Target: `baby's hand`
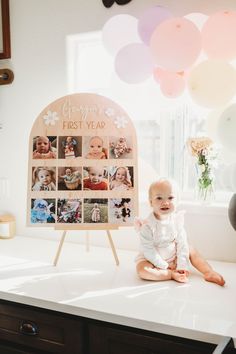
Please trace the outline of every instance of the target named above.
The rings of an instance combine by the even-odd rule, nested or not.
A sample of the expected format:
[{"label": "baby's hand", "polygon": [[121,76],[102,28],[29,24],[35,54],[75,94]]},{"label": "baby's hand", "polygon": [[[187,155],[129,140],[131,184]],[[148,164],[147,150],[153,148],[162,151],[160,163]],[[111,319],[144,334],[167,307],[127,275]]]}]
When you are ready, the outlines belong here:
[{"label": "baby's hand", "polygon": [[188,270],[180,269],[175,270],[180,274],[182,274],[186,275],[187,278],[189,275],[189,271]]}]

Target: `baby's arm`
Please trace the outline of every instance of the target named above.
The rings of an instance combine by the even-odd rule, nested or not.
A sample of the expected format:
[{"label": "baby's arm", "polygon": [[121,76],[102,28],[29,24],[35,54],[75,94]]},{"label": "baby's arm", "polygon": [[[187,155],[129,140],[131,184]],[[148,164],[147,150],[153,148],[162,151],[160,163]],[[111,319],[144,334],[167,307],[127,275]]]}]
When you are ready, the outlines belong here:
[{"label": "baby's arm", "polygon": [[[177,269],[180,270],[188,270],[189,268],[189,247],[187,239],[187,235],[183,224],[183,216],[178,217],[180,216],[177,215],[177,235],[176,239],[177,249]],[[178,218],[180,218],[180,221],[178,221]]]},{"label": "baby's arm", "polygon": [[141,244],[141,248],[145,258],[150,262],[156,267],[162,269],[167,269],[168,267],[168,263],[164,260],[161,257],[157,252],[155,248],[154,243],[152,231],[150,227],[146,224],[141,227],[141,228],[139,232]]}]

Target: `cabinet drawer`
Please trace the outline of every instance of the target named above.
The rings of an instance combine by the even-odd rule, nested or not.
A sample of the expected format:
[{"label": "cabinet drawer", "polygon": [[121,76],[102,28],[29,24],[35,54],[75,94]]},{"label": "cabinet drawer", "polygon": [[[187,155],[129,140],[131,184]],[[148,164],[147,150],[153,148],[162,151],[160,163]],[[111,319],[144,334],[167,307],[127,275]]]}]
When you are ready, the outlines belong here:
[{"label": "cabinet drawer", "polygon": [[55,353],[78,354],[82,354],[83,326],[79,319],[75,319],[69,318],[59,313],[17,304],[8,304],[0,302],[0,339],[6,341],[34,348],[40,350]]},{"label": "cabinet drawer", "polygon": [[135,330],[130,328],[125,329],[125,326],[121,329],[114,326],[105,326],[95,325],[91,323],[89,327],[89,341],[90,345],[89,350],[89,354],[167,354],[209,354],[213,353],[216,345],[172,336],[156,333],[139,330]]}]

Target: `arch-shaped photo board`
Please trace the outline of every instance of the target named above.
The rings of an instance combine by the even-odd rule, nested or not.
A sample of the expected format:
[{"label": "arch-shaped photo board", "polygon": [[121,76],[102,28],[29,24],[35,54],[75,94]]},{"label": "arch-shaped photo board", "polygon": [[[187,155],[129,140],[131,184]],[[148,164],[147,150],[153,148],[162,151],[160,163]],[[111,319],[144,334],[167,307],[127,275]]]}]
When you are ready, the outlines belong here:
[{"label": "arch-shaped photo board", "polygon": [[121,107],[109,99],[100,95],[88,93],[79,93],[62,97],[51,103],[39,114],[32,128],[29,140],[28,193],[27,214],[27,224],[31,226],[51,226],[62,229],[112,229],[133,224],[134,216],[138,214],[137,146],[136,133],[132,121]]}]

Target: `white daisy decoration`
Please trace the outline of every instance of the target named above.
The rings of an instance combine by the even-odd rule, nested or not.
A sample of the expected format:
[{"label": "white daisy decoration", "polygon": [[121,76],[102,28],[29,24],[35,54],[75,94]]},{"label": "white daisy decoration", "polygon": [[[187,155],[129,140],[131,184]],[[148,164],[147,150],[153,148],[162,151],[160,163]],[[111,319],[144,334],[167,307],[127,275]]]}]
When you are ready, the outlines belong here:
[{"label": "white daisy decoration", "polygon": [[43,116],[44,122],[47,125],[55,125],[56,123],[57,120],[58,122],[59,118],[57,114],[57,112],[53,112],[49,110],[48,112],[47,110],[47,114]]},{"label": "white daisy decoration", "polygon": [[114,123],[117,127],[118,129],[122,128],[126,128],[125,127],[128,122],[128,121],[125,116],[117,116],[114,121]]},{"label": "white daisy decoration", "polygon": [[110,117],[114,116],[115,112],[116,111],[112,108],[109,108],[109,107],[105,110],[105,114],[109,117]]}]

